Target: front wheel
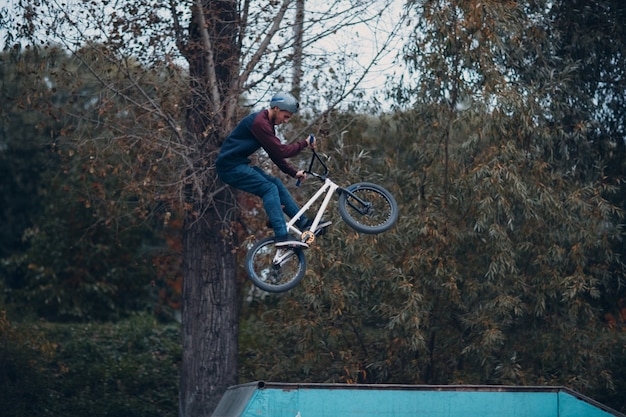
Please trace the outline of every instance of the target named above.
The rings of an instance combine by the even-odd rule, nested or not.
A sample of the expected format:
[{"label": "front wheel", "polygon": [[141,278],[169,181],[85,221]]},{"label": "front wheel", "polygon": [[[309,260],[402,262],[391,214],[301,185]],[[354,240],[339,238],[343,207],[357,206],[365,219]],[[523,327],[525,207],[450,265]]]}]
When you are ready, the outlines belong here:
[{"label": "front wheel", "polygon": [[376,234],[384,232],[393,227],[399,216],[399,212],[397,204],[394,198],[390,192],[384,188],[376,184],[370,183],[358,183],[350,186],[346,189],[342,190],[338,202],[338,209],[342,218],[348,226],[359,232],[369,234]]},{"label": "front wheel", "polygon": [[300,249],[284,249],[275,247],[275,241],[274,237],[267,237],[254,244],[247,254],[245,264],[250,279],[254,285],[263,290],[269,292],[282,292],[287,291],[295,287],[304,276],[306,268],[306,262],[304,252]]}]

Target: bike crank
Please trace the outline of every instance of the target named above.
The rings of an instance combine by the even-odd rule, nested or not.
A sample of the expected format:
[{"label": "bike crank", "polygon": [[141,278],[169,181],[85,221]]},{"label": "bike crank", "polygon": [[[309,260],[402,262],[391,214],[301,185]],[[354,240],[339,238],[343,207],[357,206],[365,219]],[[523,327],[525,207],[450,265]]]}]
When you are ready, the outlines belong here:
[{"label": "bike crank", "polygon": [[308,231],[304,231],[301,235],[301,241],[305,243],[310,246],[314,241],[315,239],[315,235],[312,231],[306,230]]}]

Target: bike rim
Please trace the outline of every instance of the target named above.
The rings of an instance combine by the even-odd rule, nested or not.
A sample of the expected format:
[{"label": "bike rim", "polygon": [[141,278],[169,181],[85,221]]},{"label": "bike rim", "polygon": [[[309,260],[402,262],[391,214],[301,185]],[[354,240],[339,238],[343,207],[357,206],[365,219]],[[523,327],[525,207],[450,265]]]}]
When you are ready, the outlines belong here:
[{"label": "bike rim", "polygon": [[267,287],[278,287],[289,284],[301,273],[302,266],[297,253],[293,250],[277,249],[286,252],[286,256],[282,257],[279,263],[274,262],[277,252],[277,250],[273,244],[267,244],[259,248],[254,254],[251,265],[252,271],[260,283]]}]

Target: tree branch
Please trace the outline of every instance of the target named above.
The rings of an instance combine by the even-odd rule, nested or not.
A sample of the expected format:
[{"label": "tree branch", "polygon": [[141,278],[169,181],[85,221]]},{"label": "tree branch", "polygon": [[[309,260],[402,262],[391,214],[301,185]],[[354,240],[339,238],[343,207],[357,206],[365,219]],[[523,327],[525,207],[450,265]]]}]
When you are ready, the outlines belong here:
[{"label": "tree branch", "polygon": [[206,55],[205,61],[208,84],[209,95],[214,108],[219,108],[221,101],[218,85],[215,66],[215,60],[213,47],[208,30],[208,25],[205,18],[203,9],[202,0],[195,0],[194,4],[196,7],[196,21]]}]

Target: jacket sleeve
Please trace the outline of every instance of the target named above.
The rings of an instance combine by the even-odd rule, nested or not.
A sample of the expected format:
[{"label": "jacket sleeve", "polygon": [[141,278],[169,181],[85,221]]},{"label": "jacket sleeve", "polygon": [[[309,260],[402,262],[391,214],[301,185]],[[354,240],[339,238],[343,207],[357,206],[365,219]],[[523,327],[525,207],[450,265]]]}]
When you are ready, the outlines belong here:
[{"label": "jacket sleeve", "polygon": [[269,121],[266,123],[255,120],[251,130],[253,134],[257,139],[270,158],[279,168],[279,169],[292,177],[295,177],[297,170],[285,159],[299,154],[303,149],[307,147],[307,141],[303,140],[290,144],[282,144],[279,138],[275,136],[274,129]]}]

